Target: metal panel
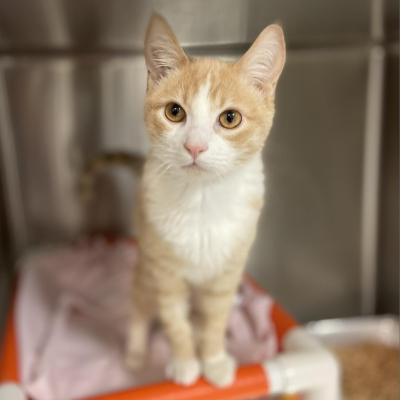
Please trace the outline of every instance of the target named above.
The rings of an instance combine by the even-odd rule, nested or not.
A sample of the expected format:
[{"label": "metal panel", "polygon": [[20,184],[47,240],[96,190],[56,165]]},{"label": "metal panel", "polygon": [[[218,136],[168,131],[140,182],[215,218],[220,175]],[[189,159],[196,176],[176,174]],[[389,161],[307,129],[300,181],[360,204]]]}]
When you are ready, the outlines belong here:
[{"label": "metal panel", "polygon": [[386,0],[384,5],[384,9],[385,13],[384,16],[385,20],[384,23],[385,27],[385,31],[387,39],[398,42],[399,40],[399,0]]},{"label": "metal panel", "polygon": [[0,178],[0,344],[2,341],[3,331],[5,326],[8,309],[12,292],[13,268],[10,251],[11,247],[10,239],[8,234],[6,220],[4,198],[4,184]]},{"label": "metal panel", "polygon": [[[9,162],[5,172],[10,181],[21,180],[13,188],[19,191],[22,202],[19,209],[9,202],[10,211],[17,242],[23,247],[28,244],[73,236],[82,230],[82,209],[77,189],[77,181],[84,161],[101,150],[121,149],[145,151],[145,142],[142,112],[146,78],[144,64],[142,58],[122,59],[89,59],[76,60],[64,59],[50,61],[36,60],[6,63],[2,69],[6,92],[3,96],[7,102],[9,122],[7,129],[2,121],[2,136],[7,135],[6,141],[11,142],[16,154],[14,166]],[[9,192],[9,199],[16,198]]]},{"label": "metal panel", "polygon": [[[286,305],[303,318],[355,314],[360,313],[360,266],[359,253],[362,159],[368,50],[350,49],[331,51],[297,51],[289,53],[288,63],[279,88],[276,123],[265,153],[268,173],[268,194],[257,243],[250,265],[258,280]],[[83,227],[82,209],[76,193],[76,178],[84,158],[102,149],[126,149],[146,151],[142,112],[145,80],[145,70],[141,57],[119,59],[94,58],[47,61],[14,62],[3,67],[20,178],[28,243],[42,242],[76,235]],[[123,196],[131,196],[132,185],[126,185]],[[128,209],[124,220],[130,220]]]},{"label": "metal panel", "polygon": [[370,2],[363,0],[348,1],[344,0],[305,0],[301,1],[283,0],[155,0],[151,1],[139,0],[82,0],[78,1],[64,0],[1,0],[0,5],[0,49],[57,49],[68,48],[88,50],[87,49],[133,50],[142,48],[144,28],[153,9],[167,17],[176,30],[179,39],[186,45],[210,45],[240,43],[249,43],[267,24],[278,20],[283,23],[289,43],[295,45],[311,42],[320,43],[368,39],[370,26]]},{"label": "metal panel", "polygon": [[278,91],[277,116],[272,134],[268,141],[265,156],[268,177],[266,206],[259,227],[258,237],[251,261],[251,269],[259,281],[279,300],[302,319],[355,315],[361,312],[360,262],[361,190],[365,116],[365,102],[368,67],[368,51],[350,49],[345,50],[290,53],[287,66]]},{"label": "metal panel", "polygon": [[399,277],[400,270],[399,249],[399,209],[400,205],[399,196],[399,113],[399,56],[398,45],[388,53],[387,62],[387,72],[385,86],[385,115],[383,127],[382,164],[381,178],[380,231],[378,270],[378,312],[399,314],[399,288],[400,284]]},{"label": "metal panel", "polygon": [[[213,55],[228,58],[236,57],[265,25],[276,20],[283,22],[289,45],[288,63],[279,86],[276,121],[265,152],[268,180],[266,204],[249,267],[263,285],[301,320],[354,315],[362,311],[362,277],[364,277],[364,304],[373,303],[375,259],[365,263],[369,243],[375,246],[376,231],[374,211],[376,195],[377,157],[364,158],[366,148],[374,150],[365,135],[373,124],[367,122],[367,103],[374,111],[380,102],[373,85],[380,82],[369,74],[374,46],[383,42],[383,0],[355,1],[305,0],[299,3],[288,0],[112,0],[83,0],[76,2],[69,0],[3,0],[0,4],[0,144],[8,222],[16,249],[23,250],[29,245],[75,237],[90,226],[127,231],[130,227],[134,180],[127,172],[116,170],[104,177],[96,203],[84,208],[78,195],[77,182],[84,161],[101,150],[120,149],[145,152],[147,147],[142,112],[146,75],[141,51],[145,26],[153,9],[167,17],[181,40],[193,54]],[[390,223],[395,214],[386,210],[382,215],[384,221],[379,274],[381,305],[392,304],[396,291],[392,278],[397,270],[389,252],[397,248],[389,239],[395,230]],[[398,23],[397,2],[385,1],[386,35],[396,40]],[[386,176],[384,183],[384,206],[393,207],[392,181]],[[370,138],[379,139],[379,123]],[[393,169],[384,156],[384,171]],[[382,301],[385,290],[395,294]],[[381,54],[384,47],[377,47],[375,53]]]}]

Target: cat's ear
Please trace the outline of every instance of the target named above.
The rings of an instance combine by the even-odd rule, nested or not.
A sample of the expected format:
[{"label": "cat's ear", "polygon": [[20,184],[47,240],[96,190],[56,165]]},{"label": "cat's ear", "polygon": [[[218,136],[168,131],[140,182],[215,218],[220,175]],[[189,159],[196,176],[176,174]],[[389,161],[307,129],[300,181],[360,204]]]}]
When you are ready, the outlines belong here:
[{"label": "cat's ear", "polygon": [[255,86],[264,92],[274,92],[276,85],[285,63],[286,54],[283,30],[279,25],[274,24],[265,28],[256,39],[250,48],[241,58],[238,62],[240,69]]},{"label": "cat's ear", "polygon": [[146,64],[150,75],[150,80],[157,81],[164,76],[170,71],[187,62],[188,58],[179,44],[177,39],[172,30],[164,18],[157,14],[153,14],[149,23],[146,33],[144,51]]}]

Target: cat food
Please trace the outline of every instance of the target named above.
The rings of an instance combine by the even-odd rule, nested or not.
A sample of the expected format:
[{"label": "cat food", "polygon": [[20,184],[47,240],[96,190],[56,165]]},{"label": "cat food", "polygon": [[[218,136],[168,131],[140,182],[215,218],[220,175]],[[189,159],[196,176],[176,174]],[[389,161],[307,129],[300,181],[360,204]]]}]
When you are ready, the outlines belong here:
[{"label": "cat food", "polygon": [[400,351],[398,348],[376,343],[368,342],[342,346],[333,348],[342,366],[343,382],[344,400],[396,400],[400,399]]}]

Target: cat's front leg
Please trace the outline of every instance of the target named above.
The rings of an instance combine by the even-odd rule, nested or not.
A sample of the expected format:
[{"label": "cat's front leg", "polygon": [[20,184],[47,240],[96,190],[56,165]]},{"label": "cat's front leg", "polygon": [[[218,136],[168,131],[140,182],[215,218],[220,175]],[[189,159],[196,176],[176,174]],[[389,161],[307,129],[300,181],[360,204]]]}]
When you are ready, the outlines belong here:
[{"label": "cat's front leg", "polygon": [[171,347],[171,359],[167,367],[167,376],[177,383],[184,385],[189,385],[194,383],[198,378],[200,374],[200,364],[196,356],[195,351],[192,328],[188,313],[189,307],[188,299],[185,294],[174,291],[160,295],[160,303],[159,308],[160,318]]},{"label": "cat's front leg", "polygon": [[231,385],[235,379],[236,367],[236,363],[233,357],[226,352],[225,345],[225,341],[227,322],[236,291],[237,284],[237,280],[235,276],[224,275],[203,286],[201,289],[197,290],[197,295],[196,308],[200,315],[200,327],[198,341],[203,373],[204,377],[211,383],[216,386],[223,387]]}]

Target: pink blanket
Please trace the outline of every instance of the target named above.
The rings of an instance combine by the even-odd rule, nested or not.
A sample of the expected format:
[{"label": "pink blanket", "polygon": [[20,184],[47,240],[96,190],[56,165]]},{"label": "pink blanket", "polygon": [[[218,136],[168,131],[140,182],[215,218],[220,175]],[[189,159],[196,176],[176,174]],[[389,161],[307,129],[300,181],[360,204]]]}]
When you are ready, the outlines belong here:
[{"label": "pink blanket", "polygon": [[[131,241],[122,240],[112,243],[102,239],[81,242],[77,245],[46,249],[33,253],[21,260],[20,266],[21,276],[17,299],[16,318],[22,385],[28,395],[41,400],[70,400],[107,392],[115,391],[164,379],[164,367],[169,355],[168,343],[161,331],[156,331],[151,334],[149,353],[152,367],[139,374],[134,374],[124,366],[124,337],[129,319],[130,309],[132,271],[137,258],[137,249]],[[256,291],[248,284],[243,284],[230,318],[227,339],[229,351],[242,363],[259,362],[273,356],[277,352],[276,336],[269,318],[272,302],[271,298]]]}]

